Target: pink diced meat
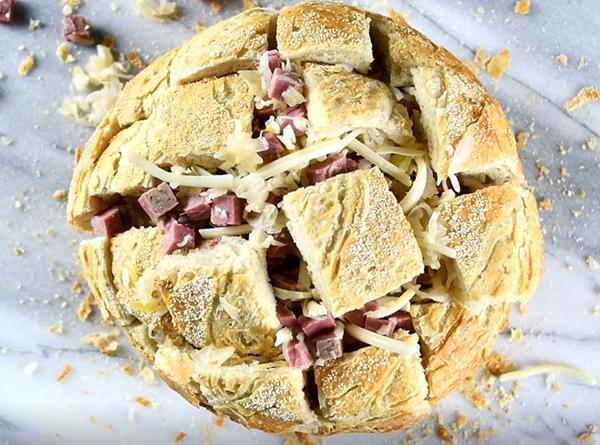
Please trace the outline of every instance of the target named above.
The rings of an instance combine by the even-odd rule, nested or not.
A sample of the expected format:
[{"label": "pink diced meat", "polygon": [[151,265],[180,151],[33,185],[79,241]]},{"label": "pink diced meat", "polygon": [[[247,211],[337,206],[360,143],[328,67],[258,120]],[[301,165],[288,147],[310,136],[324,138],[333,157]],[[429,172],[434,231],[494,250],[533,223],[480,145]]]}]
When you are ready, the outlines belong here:
[{"label": "pink diced meat", "polygon": [[163,254],[170,254],[177,249],[186,248],[193,248],[195,245],[195,231],[191,228],[175,220],[172,220],[165,225],[165,233],[163,243]]},{"label": "pink diced meat", "polygon": [[271,72],[273,72],[277,68],[281,68],[282,62],[282,60],[279,52],[277,49],[273,49],[268,51],[267,52],[268,65]]},{"label": "pink diced meat", "polygon": [[366,303],[365,304],[363,307],[363,311],[372,311],[376,310],[379,306],[378,302],[374,300]]},{"label": "pink diced meat", "polygon": [[389,320],[395,322],[395,329],[403,329],[409,331],[413,331],[412,319],[410,313],[405,311],[397,311],[397,312],[389,316]]},{"label": "pink diced meat", "polygon": [[206,196],[198,195],[189,198],[184,208],[184,213],[190,221],[204,221],[210,219],[211,213],[211,207],[209,199]]},{"label": "pink diced meat", "polygon": [[363,311],[361,310],[353,310],[344,314],[344,319],[349,323],[356,325],[360,327],[364,327],[365,322],[366,318]]},{"label": "pink diced meat", "polygon": [[[296,291],[301,289],[298,283],[298,276],[299,272],[298,268],[292,268],[294,269],[285,270],[274,273],[270,276],[272,285],[282,289]],[[283,259],[278,259],[272,258],[270,261],[268,257],[269,266],[275,266],[275,267],[283,265]]]},{"label": "pink diced meat", "polygon": [[279,100],[283,100],[282,94],[289,88],[293,88],[302,93],[303,83],[298,76],[298,75],[292,72],[286,71],[280,68],[275,68],[267,92],[269,98]]},{"label": "pink diced meat", "polygon": [[83,45],[90,45],[94,44],[94,40],[91,34],[91,29],[88,21],[84,16],[67,15],[63,17],[62,25],[63,27],[63,35],[66,40]]},{"label": "pink diced meat", "polygon": [[296,137],[300,136],[305,134],[305,128],[299,124],[299,121],[306,119],[306,115],[307,113],[305,104],[301,104],[289,109],[277,117],[277,120],[280,125],[282,129],[288,126],[291,126],[293,130]]},{"label": "pink diced meat", "polygon": [[333,333],[329,333],[319,337],[315,340],[315,344],[317,357],[325,362],[341,357],[343,353],[343,345],[341,339],[338,339]]},{"label": "pink diced meat", "polygon": [[297,318],[293,311],[283,305],[283,304],[279,303],[276,308],[277,316],[282,325],[289,328],[294,327],[298,327],[299,323]]},{"label": "pink diced meat", "polygon": [[306,336],[310,338],[314,338],[334,330],[336,326],[335,321],[331,314],[327,314],[327,315],[315,318],[300,316],[299,319],[302,329]]},{"label": "pink diced meat", "polygon": [[14,9],[14,0],[0,0],[0,23],[12,23],[13,19]]},{"label": "pink diced meat", "polygon": [[281,157],[286,155],[288,151],[278,138],[274,135],[270,133],[264,133],[260,138],[264,148],[265,149],[258,152],[262,159],[264,164],[269,163]]},{"label": "pink diced meat", "polygon": [[233,226],[242,224],[243,220],[244,203],[243,200],[233,194],[226,194],[214,198],[212,203],[210,221],[213,226]]},{"label": "pink diced meat", "polygon": [[294,246],[293,241],[289,233],[285,230],[273,236],[276,244],[272,244],[268,247],[266,255],[271,258],[285,258],[294,252]]},{"label": "pink diced meat", "polygon": [[366,319],[364,328],[377,333],[381,335],[387,336],[391,336],[394,331],[395,327],[395,322],[391,320],[373,318],[367,317]]},{"label": "pink diced meat", "polygon": [[96,214],[91,219],[91,224],[95,235],[110,238],[119,233],[123,230],[123,225],[119,209],[116,207],[112,207]]},{"label": "pink diced meat", "polygon": [[173,209],[178,205],[178,201],[175,195],[167,183],[161,183],[158,187],[153,188],[142,194],[138,200],[138,202],[142,208],[153,221],[158,221],[163,216]]},{"label": "pink diced meat", "polygon": [[346,154],[336,154],[338,155],[333,155],[323,161],[312,164],[306,170],[306,176],[310,184],[315,184],[326,180],[339,174],[347,173],[356,170],[358,166],[357,161],[347,157]]},{"label": "pink diced meat", "polygon": [[310,368],[313,363],[313,358],[305,342],[301,341],[293,341],[284,346],[283,351],[284,358],[293,369],[304,370]]}]

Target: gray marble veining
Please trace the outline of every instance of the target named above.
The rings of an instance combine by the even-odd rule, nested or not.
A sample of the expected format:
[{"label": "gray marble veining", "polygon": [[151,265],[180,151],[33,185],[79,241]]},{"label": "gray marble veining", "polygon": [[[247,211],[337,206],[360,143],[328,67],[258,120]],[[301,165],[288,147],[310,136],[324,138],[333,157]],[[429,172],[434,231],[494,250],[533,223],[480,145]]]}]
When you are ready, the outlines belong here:
[{"label": "gray marble veining", "polygon": [[[67,147],[81,144],[91,132],[69,122],[55,112],[61,98],[69,93],[69,69],[53,55],[60,36],[61,5],[59,1],[20,0],[23,16],[40,19],[44,27],[29,33],[26,20],[18,26],[0,26],[0,70],[6,75],[0,82],[0,134],[14,138],[15,143],[0,150],[0,259],[0,443],[21,444],[53,443],[80,444],[172,443],[179,430],[188,434],[183,443],[239,443],[279,444],[282,438],[246,430],[230,422],[217,429],[211,414],[196,410],[161,384],[147,385],[119,369],[129,361],[130,351],[125,345],[111,359],[80,343],[81,335],[98,330],[99,326],[79,323],[74,313],[80,298],[69,291],[76,277],[74,249],[79,237],[64,222],[64,205],[51,200],[53,191],[68,188],[73,158]],[[522,155],[526,174],[540,197],[551,197],[555,210],[541,213],[546,231],[546,268],[544,280],[525,317],[514,311],[510,326],[524,331],[521,344],[510,343],[508,334],[499,339],[497,349],[522,366],[548,360],[582,367],[600,378],[598,318],[590,310],[600,302],[596,294],[600,284],[600,271],[588,268],[584,259],[590,255],[600,259],[600,231],[597,227],[600,207],[599,154],[582,148],[588,137],[600,138],[600,103],[567,114],[561,105],[584,85],[600,85],[600,4],[596,1],[533,1],[531,14],[522,18],[512,12],[514,1],[473,1],[411,0],[363,4],[384,12],[388,7],[410,13],[409,22],[463,59],[470,59],[478,45],[493,53],[508,47],[513,65],[498,83],[481,76],[503,105],[516,131],[529,130],[532,136]],[[559,392],[548,391],[543,377],[521,381],[521,394],[506,410],[478,411],[456,393],[435,410],[449,420],[461,412],[484,429],[495,428],[490,444],[575,444],[577,434],[600,418],[600,390],[558,377]],[[207,3],[179,0],[183,17],[176,22],[152,23],[134,14],[128,0],[114,0],[121,10],[113,13],[106,2],[86,1],[81,11],[95,26],[114,35],[122,50],[138,49],[155,56],[191,35],[196,19],[208,24],[215,20]],[[326,439],[327,444],[358,443],[402,443],[404,433],[369,436],[340,436]],[[29,77],[19,78],[15,70],[29,50],[35,52],[39,64]],[[67,362],[75,369],[61,385],[55,379]],[[62,319],[65,334],[52,336],[46,329]],[[153,408],[144,408],[133,401],[137,395],[153,401]],[[239,11],[241,1],[226,5],[223,17]],[[559,66],[553,57],[562,52],[569,57],[568,67]],[[551,171],[544,181],[537,180],[540,163]],[[24,366],[37,362],[37,372],[26,376]],[[92,50],[77,50],[78,60],[86,60]],[[588,66],[577,70],[579,57],[585,57]],[[13,255],[16,245],[25,249],[22,256]],[[561,179],[559,168],[564,167],[570,175]],[[432,436],[419,442],[437,443]],[[565,146],[566,155],[559,154],[559,145]],[[504,384],[509,393],[514,385]],[[421,429],[412,433],[419,439]],[[27,51],[17,50],[22,43]]]}]

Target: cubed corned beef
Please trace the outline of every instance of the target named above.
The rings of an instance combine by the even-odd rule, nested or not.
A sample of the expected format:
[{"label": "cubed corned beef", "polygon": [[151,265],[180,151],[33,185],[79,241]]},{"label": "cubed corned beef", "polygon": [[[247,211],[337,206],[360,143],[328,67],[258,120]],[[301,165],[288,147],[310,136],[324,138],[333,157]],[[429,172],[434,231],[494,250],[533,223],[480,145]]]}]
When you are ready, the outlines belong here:
[{"label": "cubed corned beef", "polygon": [[366,316],[365,316],[363,311],[361,310],[353,310],[344,314],[343,317],[347,322],[355,325],[360,327],[364,327]]},{"label": "cubed corned beef", "polygon": [[[298,281],[299,268],[295,267],[296,268],[286,269],[270,274],[271,284],[276,287],[286,290],[290,290],[294,291],[301,290]],[[284,266],[285,264],[284,258],[271,258],[267,257],[267,260],[269,267],[274,267],[278,268]]]},{"label": "cubed corned beef", "polygon": [[395,329],[403,329],[411,332],[414,330],[412,322],[412,318],[409,312],[403,311],[398,311],[388,317],[392,321],[395,323]]},{"label": "cubed corned beef", "polygon": [[283,356],[288,363],[293,369],[304,370],[309,368],[313,363],[313,358],[305,342],[303,341],[292,341],[283,347]]},{"label": "cubed corned beef", "polygon": [[186,248],[191,248],[195,247],[195,230],[175,220],[171,220],[168,224],[165,225],[165,233],[163,243],[163,254],[170,254],[177,249]]},{"label": "cubed corned beef", "polygon": [[151,189],[142,194],[138,200],[138,202],[142,208],[153,221],[157,221],[178,205],[178,200],[168,184],[163,182],[158,186]]},{"label": "cubed corned beef", "polygon": [[12,23],[14,16],[14,0],[0,0],[0,23]]},{"label": "cubed corned beef", "polygon": [[358,162],[346,156],[346,154],[337,154],[329,157],[323,161],[312,164],[306,170],[306,176],[310,184],[315,184],[326,180],[339,174],[347,173],[356,170],[358,166]]},{"label": "cubed corned beef", "polygon": [[265,149],[258,152],[262,159],[264,164],[269,163],[277,159],[286,155],[288,151],[279,139],[274,135],[266,132],[262,134],[260,139],[264,148]]},{"label": "cubed corned beef", "polygon": [[394,331],[395,327],[395,323],[393,320],[381,319],[366,317],[364,328],[377,333],[381,335],[387,336],[391,336]]},{"label": "cubed corned beef", "polygon": [[190,221],[204,221],[210,219],[211,213],[211,207],[209,199],[206,196],[198,195],[189,198],[184,208],[184,214],[188,217]]},{"label": "cubed corned beef", "polygon": [[266,254],[268,258],[285,258],[290,255],[294,253],[294,244],[290,234],[287,230],[284,230],[279,233],[273,236],[275,243],[271,244],[268,248]]},{"label": "cubed corned beef", "polygon": [[334,330],[336,326],[335,321],[331,314],[326,315],[314,318],[302,316],[299,317],[299,321],[303,331],[307,337],[314,338]]},{"label": "cubed corned beef", "polygon": [[244,202],[242,199],[233,194],[226,194],[214,198],[212,203],[211,210],[210,221],[212,225],[221,227],[222,226],[233,226],[242,224],[243,220]]},{"label": "cubed corned beef", "polygon": [[299,322],[296,316],[293,311],[285,306],[281,303],[278,303],[276,308],[277,316],[282,325],[289,328],[294,327],[300,327]]},{"label": "cubed corned beef", "polygon": [[94,44],[94,40],[91,34],[91,29],[88,21],[84,16],[69,15],[64,16],[62,21],[63,31],[63,35],[66,40],[83,45],[90,45]]},{"label": "cubed corned beef", "polygon": [[343,353],[343,345],[341,339],[338,339],[333,333],[329,333],[319,337],[315,339],[316,354],[318,358],[319,358],[325,362],[341,357]]},{"label": "cubed corned beef", "polygon": [[274,49],[267,51],[267,53],[268,65],[271,72],[273,73],[276,68],[281,68],[282,62],[281,56],[278,50]]},{"label": "cubed corned beef", "polygon": [[111,207],[94,215],[91,219],[91,224],[93,232],[96,236],[102,236],[110,238],[121,232],[123,229],[123,225],[120,212],[117,207]]},{"label": "cubed corned beef", "polygon": [[303,83],[298,76],[298,75],[292,72],[286,71],[280,68],[275,68],[267,92],[269,98],[279,100],[283,100],[282,94],[289,88],[293,88],[302,93]]}]

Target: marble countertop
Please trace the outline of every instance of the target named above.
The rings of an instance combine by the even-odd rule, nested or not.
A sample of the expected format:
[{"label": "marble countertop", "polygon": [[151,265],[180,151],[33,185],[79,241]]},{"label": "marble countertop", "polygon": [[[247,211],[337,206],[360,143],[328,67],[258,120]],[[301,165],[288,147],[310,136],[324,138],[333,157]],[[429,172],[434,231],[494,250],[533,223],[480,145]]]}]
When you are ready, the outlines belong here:
[{"label": "marble countertop", "polygon": [[[112,359],[81,343],[82,335],[107,329],[96,323],[81,323],[74,314],[81,297],[70,290],[78,279],[74,253],[79,236],[64,222],[64,204],[50,199],[54,191],[68,188],[73,162],[70,148],[82,143],[91,132],[57,114],[57,106],[70,89],[68,66],[60,64],[54,54],[60,39],[61,1],[18,0],[22,19],[14,26],[0,26],[0,72],[0,135],[15,139],[13,143],[0,149],[0,251],[0,442],[16,445],[46,443],[77,444],[171,444],[179,431],[187,434],[182,443],[283,443],[283,438],[249,431],[229,421],[219,428],[210,413],[196,410],[161,383],[146,384],[137,376],[138,360],[121,337],[119,351]],[[492,53],[508,47],[513,65],[499,82],[491,83],[484,73],[481,77],[502,103],[516,131],[528,131],[532,135],[522,155],[528,179],[540,197],[551,198],[554,210],[541,212],[546,234],[545,277],[525,317],[515,309],[510,326],[523,332],[521,343],[511,342],[508,333],[499,338],[496,348],[520,366],[548,360],[582,367],[600,379],[600,316],[592,313],[599,304],[600,272],[587,266],[586,257],[600,258],[600,208],[599,153],[583,147],[590,136],[600,139],[600,103],[590,105],[568,114],[560,106],[584,85],[600,85],[600,18],[598,1],[533,1],[530,16],[513,14],[513,1],[390,0],[366,5],[381,12],[391,7],[409,14],[409,22],[463,59],[472,59],[474,49],[479,46]],[[478,410],[456,393],[435,409],[448,423],[461,413],[469,419],[465,439],[455,433],[457,443],[474,443],[493,427],[496,431],[486,442],[496,444],[577,443],[576,435],[600,419],[600,389],[558,377],[552,391],[542,376],[521,381],[519,396],[501,408],[492,396],[488,409]],[[156,24],[134,14],[128,0],[112,0],[120,9],[113,13],[106,2],[85,1],[81,11],[98,28],[114,35],[121,51],[136,50],[155,56],[191,35],[196,19],[208,24],[216,20],[207,3],[178,0],[183,13],[179,20]],[[327,444],[358,443],[404,443],[405,433],[366,436],[344,435],[325,439]],[[17,66],[30,50],[36,54],[38,64],[28,77],[17,76]],[[411,433],[421,443],[439,442],[425,427]],[[220,15],[227,16],[241,10],[240,0],[230,1]],[[67,363],[74,371],[60,384],[55,379]],[[50,335],[47,327],[60,322],[65,326],[62,335]],[[29,18],[39,19],[43,27],[31,33],[27,28]],[[568,56],[568,66],[560,66],[553,57],[561,52]],[[77,59],[84,62],[93,50],[76,50]],[[134,401],[139,395],[153,402],[147,409]],[[538,179],[540,164],[546,165],[549,174],[542,180]],[[120,369],[129,363],[135,371],[132,377]],[[495,383],[494,394],[502,394],[501,384]],[[508,394],[514,389],[512,384],[502,385]],[[576,67],[582,57],[588,64]]]}]

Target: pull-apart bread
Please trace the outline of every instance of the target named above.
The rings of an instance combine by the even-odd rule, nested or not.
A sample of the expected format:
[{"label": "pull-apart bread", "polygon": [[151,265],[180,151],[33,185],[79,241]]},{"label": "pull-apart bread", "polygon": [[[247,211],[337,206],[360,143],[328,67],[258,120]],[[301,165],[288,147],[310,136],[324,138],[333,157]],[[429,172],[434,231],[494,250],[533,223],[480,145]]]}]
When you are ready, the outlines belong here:
[{"label": "pull-apart bread", "polygon": [[227,416],[251,428],[280,433],[298,431],[317,434],[357,431],[393,431],[416,424],[430,413],[431,406],[454,389],[480,366],[499,332],[506,328],[511,303],[529,300],[539,283],[542,266],[542,239],[535,198],[525,183],[512,132],[500,107],[463,64],[398,18],[391,19],[343,4],[301,3],[278,11],[256,8],[218,23],[158,59],[130,81],[86,145],[75,171],[69,195],[68,221],[97,237],[81,242],[78,253],[84,276],[102,315],[121,326],[131,342],[171,387],[193,404]]}]

